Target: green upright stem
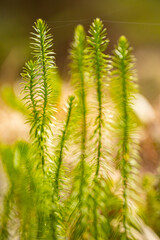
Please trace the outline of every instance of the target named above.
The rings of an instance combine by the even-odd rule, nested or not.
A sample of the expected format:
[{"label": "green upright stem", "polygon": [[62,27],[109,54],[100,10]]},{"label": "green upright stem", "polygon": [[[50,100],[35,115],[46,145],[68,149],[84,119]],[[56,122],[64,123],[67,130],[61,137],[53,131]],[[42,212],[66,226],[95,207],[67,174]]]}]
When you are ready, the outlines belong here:
[{"label": "green upright stem", "polygon": [[81,175],[80,192],[80,206],[82,202],[81,200],[83,197],[83,187],[84,177],[85,167],[86,143],[86,97],[85,93],[84,78],[83,67],[82,63],[82,59],[80,57],[79,62],[80,79],[81,81],[81,92],[82,110],[82,129],[81,146]]},{"label": "green upright stem", "polygon": [[85,168],[86,148],[86,131],[87,133],[86,124],[86,103],[85,82],[85,75],[84,77],[85,69],[85,51],[86,39],[85,32],[83,26],[79,25],[78,25],[75,31],[74,41],[73,44],[73,48],[71,52],[72,60],[73,73],[76,76],[79,89],[79,99],[81,111],[81,118],[82,122],[81,129],[81,141],[80,170],[80,182],[78,199],[79,201],[79,208],[81,212],[81,208],[83,197],[83,188],[84,182]]},{"label": "green upright stem", "polygon": [[60,150],[58,160],[58,164],[55,175],[55,190],[57,194],[58,197],[59,195],[59,179],[60,171],[62,163],[63,157],[63,153],[65,141],[66,135],[68,128],[68,127],[70,120],[73,103],[73,99],[75,98],[71,97],[70,99],[68,113],[67,112],[67,117],[64,129],[62,133],[62,135],[60,143]]},{"label": "green upright stem", "polygon": [[44,93],[44,101],[42,117],[41,129],[41,133],[40,138],[41,143],[40,148],[41,146],[41,152],[42,166],[43,174],[45,174],[44,166],[45,164],[44,143],[44,129],[46,117],[46,109],[48,102],[48,87],[47,80],[46,65],[45,61],[44,44],[45,44],[44,42],[42,29],[40,29],[40,42],[42,58],[41,61],[42,59],[42,69],[43,73],[42,73]]},{"label": "green upright stem", "polygon": [[80,135],[81,139],[80,154],[80,161],[78,165],[79,169],[79,173],[78,173],[80,178],[79,185],[79,189],[77,198],[78,202],[79,221],[78,225],[81,229],[80,233],[81,239],[83,239],[83,233],[85,232],[85,228],[83,226],[83,221],[85,216],[83,211],[83,207],[86,202],[84,191],[86,167],[85,168],[86,148],[86,137],[87,133],[86,118],[86,102],[85,81],[85,61],[86,55],[85,51],[86,43],[86,37],[84,29],[82,25],[78,25],[76,29],[75,30],[74,41],[72,45],[72,49],[71,51],[73,75],[74,76],[78,86],[78,92],[79,96],[78,96],[80,112],[81,122],[81,131]]},{"label": "green upright stem", "polygon": [[100,235],[98,227],[98,217],[99,213],[97,213],[99,209],[98,210],[98,205],[97,198],[99,189],[100,191],[99,184],[99,174],[101,163],[102,141],[102,122],[103,124],[102,117],[102,90],[103,92],[102,85],[102,79],[105,73],[106,73],[107,63],[107,57],[104,52],[107,48],[108,43],[107,34],[106,30],[102,22],[99,18],[96,18],[93,22],[90,28],[89,32],[90,36],[88,36],[88,43],[89,45],[88,50],[90,54],[89,62],[88,63],[91,68],[94,78],[96,82],[97,100],[98,104],[98,115],[96,118],[96,128],[95,132],[98,136],[96,143],[98,142],[97,150],[95,174],[93,182],[94,206],[93,212],[94,238],[96,240],[98,240]]},{"label": "green upright stem", "polygon": [[122,148],[122,167],[123,185],[123,197],[124,201],[123,206],[123,225],[124,229],[125,237],[126,240],[128,239],[127,234],[127,216],[128,212],[127,193],[127,180],[128,178],[127,173],[127,169],[128,143],[128,110],[127,94],[126,83],[125,68],[124,61],[122,58],[122,72],[123,86],[122,84],[123,90],[123,110],[124,114],[123,118],[124,122],[123,139]]},{"label": "green upright stem", "polygon": [[[96,53],[96,72],[97,90],[98,110],[98,148],[97,157],[96,172],[94,180],[95,185],[96,185],[98,181],[98,177],[100,166],[101,151],[102,143],[101,141],[102,137],[102,100],[102,94],[101,77],[100,65],[99,52],[99,42],[97,38],[96,41],[97,39],[96,44],[97,42],[95,51]],[[93,213],[94,219],[94,234],[95,240],[98,240],[97,216],[97,202],[96,197],[97,199],[97,193],[95,188],[94,197],[94,209]],[[97,36],[98,38],[98,35]]]},{"label": "green upright stem", "polygon": [[96,75],[97,79],[97,91],[98,107],[98,149],[97,158],[96,173],[96,177],[98,176],[99,172],[100,165],[101,149],[102,144],[101,141],[102,136],[101,132],[102,126],[102,98],[101,81],[100,76],[99,61],[98,50],[96,51],[97,55],[96,54],[97,60],[96,69],[97,77]]},{"label": "green upright stem", "polygon": [[111,83],[112,88],[112,96],[115,103],[115,107],[117,111],[116,116],[117,114],[117,121],[116,123],[117,127],[120,131],[118,137],[120,142],[119,151],[119,155],[118,159],[120,162],[119,167],[120,165],[120,170],[122,178],[122,195],[123,199],[122,214],[122,222],[121,222],[123,229],[122,239],[126,240],[130,239],[129,232],[130,225],[130,221],[128,220],[129,216],[129,206],[128,201],[129,197],[128,194],[129,190],[133,191],[130,187],[130,175],[133,170],[130,164],[131,152],[131,144],[134,144],[134,139],[132,139],[135,129],[135,123],[133,113],[133,107],[132,109],[133,99],[137,90],[136,81],[134,73],[134,59],[132,55],[132,51],[127,40],[124,36],[121,36],[115,49],[114,52],[112,64],[113,68],[112,73],[113,78]]},{"label": "green upright stem", "polygon": [[[38,37],[38,39],[36,39],[35,46],[35,55],[39,69],[40,77],[40,91],[41,99],[43,102],[42,106],[40,103],[41,109],[40,124],[38,138],[38,142],[42,167],[43,177],[42,182],[43,180],[43,185],[45,186],[46,175],[45,172],[45,165],[47,150],[46,139],[48,136],[46,132],[46,127],[49,127],[48,123],[50,120],[50,111],[48,114],[49,108],[48,109],[49,103],[49,99],[51,91],[49,83],[49,72],[53,66],[52,67],[53,62],[51,61],[52,57],[51,56],[52,52],[50,52],[50,47],[53,45],[49,43],[52,41],[52,40],[48,34],[47,36],[48,30],[48,29],[44,22],[40,19],[37,22],[36,29],[35,27]],[[38,209],[38,227],[37,238],[42,238],[44,234],[46,227],[46,217],[41,208],[40,211]],[[44,199],[43,195],[41,199]]]}]

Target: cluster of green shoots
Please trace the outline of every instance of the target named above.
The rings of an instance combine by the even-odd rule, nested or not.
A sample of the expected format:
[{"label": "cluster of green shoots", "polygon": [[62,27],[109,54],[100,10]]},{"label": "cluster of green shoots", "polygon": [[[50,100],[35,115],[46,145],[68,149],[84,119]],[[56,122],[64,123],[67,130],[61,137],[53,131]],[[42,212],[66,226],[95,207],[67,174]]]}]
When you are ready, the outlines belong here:
[{"label": "cluster of green shoots", "polygon": [[36,21],[31,38],[33,60],[26,62],[22,75],[24,82],[23,94],[28,111],[27,121],[30,125],[30,142],[17,142],[13,147],[2,147],[1,152],[2,159],[9,179],[8,191],[5,196],[1,220],[0,240],[14,239],[18,234],[20,240],[47,239],[58,240],[62,239],[75,240],[130,240],[137,239],[136,234],[141,231],[138,221],[138,211],[136,207],[136,198],[137,148],[136,136],[137,128],[136,118],[133,109],[133,101],[136,95],[137,87],[134,69],[134,59],[131,48],[126,38],[122,35],[119,39],[112,56],[105,55],[109,42],[106,31],[101,20],[97,18],[92,23],[87,36],[82,25],[76,26],[75,33],[70,52],[70,62],[74,91],[73,96],[69,96],[61,123],[57,123],[56,119],[58,109],[55,94],[55,87],[57,75],[57,70],[53,48],[52,37],[46,23],[40,19]]}]

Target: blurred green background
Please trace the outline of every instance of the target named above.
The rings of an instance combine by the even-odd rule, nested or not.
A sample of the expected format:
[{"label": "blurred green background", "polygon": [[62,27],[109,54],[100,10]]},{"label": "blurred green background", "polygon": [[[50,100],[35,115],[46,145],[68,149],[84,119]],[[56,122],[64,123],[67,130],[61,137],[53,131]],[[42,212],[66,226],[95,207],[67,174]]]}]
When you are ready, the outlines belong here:
[{"label": "blurred green background", "polygon": [[[0,2],[0,83],[13,82],[18,78],[25,61],[29,58],[29,34],[32,30],[32,25],[37,18],[43,18],[52,29],[54,38],[54,47],[56,54],[56,61],[62,75],[66,80],[67,76],[67,60],[68,50],[75,26],[79,23],[82,23],[85,27],[87,32],[89,26],[94,18],[99,17],[103,20],[108,30],[108,36],[110,39],[110,43],[108,51],[110,53],[119,36],[123,34],[127,37],[134,48],[134,51],[137,57],[137,64],[141,88],[143,93],[150,101],[154,101],[158,96],[160,88],[160,73],[159,69],[160,63],[160,1],[158,0],[100,0],[49,0],[45,1],[29,0],[25,1],[19,0],[8,0]],[[153,94],[149,91],[151,87],[154,89]],[[145,64],[146,69],[143,68]]]}]

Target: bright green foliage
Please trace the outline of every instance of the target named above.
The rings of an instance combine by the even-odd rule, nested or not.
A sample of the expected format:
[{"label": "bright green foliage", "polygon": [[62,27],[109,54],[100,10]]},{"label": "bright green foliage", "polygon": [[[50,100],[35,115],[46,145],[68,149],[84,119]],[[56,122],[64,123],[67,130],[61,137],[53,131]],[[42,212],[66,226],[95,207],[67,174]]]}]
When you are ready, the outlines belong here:
[{"label": "bright green foliage", "polygon": [[[34,60],[29,60],[25,65],[22,75],[24,82],[24,97],[27,108],[27,118],[30,125],[30,143],[18,142],[11,146],[0,146],[0,152],[3,165],[9,181],[8,188],[4,197],[0,225],[0,240],[4,240],[18,238],[24,240],[42,239],[47,240],[108,240],[137,240],[143,231],[139,226],[137,215],[137,206],[134,202],[137,188],[137,175],[136,164],[138,157],[136,150],[136,141],[135,137],[136,123],[132,107],[137,88],[134,76],[134,62],[129,45],[125,37],[120,37],[112,58],[112,75],[108,74],[108,57],[105,53],[108,43],[106,32],[102,22],[98,19],[94,20],[90,28],[87,40],[83,26],[77,25],[70,53],[72,78],[76,92],[75,101],[73,96],[69,97],[66,110],[65,119],[59,130],[54,107],[58,108],[60,88],[60,84],[57,69],[55,69],[54,56],[52,49],[52,38],[45,22],[40,19],[34,25],[35,32],[31,35]],[[112,110],[115,114],[112,137],[117,136],[113,140],[108,138],[111,127],[105,113],[110,110],[105,108],[105,103],[112,100],[103,96],[109,95],[109,89],[115,106]],[[96,93],[96,101],[93,115],[89,113],[88,100],[93,99],[94,89]],[[89,77],[95,81],[91,88],[93,92],[87,91]],[[111,150],[108,142],[115,146],[114,157],[108,154]],[[111,79],[107,94],[105,87],[109,76]],[[114,165],[117,149],[118,153],[116,160],[117,166]],[[120,172],[120,181],[117,177]],[[64,119],[62,114],[59,119]],[[94,121],[94,125],[88,125]],[[111,174],[111,165],[113,169]]]},{"label": "bright green foliage", "polygon": [[98,134],[98,151],[97,156],[96,171],[96,175],[97,177],[99,172],[100,166],[101,155],[102,141],[102,137],[103,113],[102,109],[103,101],[103,90],[104,85],[103,81],[106,76],[107,66],[107,55],[104,53],[108,45],[108,40],[106,37],[106,29],[105,29],[101,20],[97,18],[98,19],[95,19],[90,28],[89,33],[90,35],[87,40],[89,45],[88,49],[89,55],[88,62],[90,70],[91,69],[94,79],[96,82],[97,97],[98,105],[98,115],[96,119],[97,126],[96,127],[96,131]]},{"label": "bright green foliage", "polygon": [[27,106],[30,112],[29,123],[30,123],[32,127],[30,131],[30,135],[31,134],[33,133],[34,137],[37,137],[39,128],[39,118],[38,105],[38,101],[36,97],[37,91],[36,93],[37,89],[38,82],[37,77],[38,73],[36,67],[36,62],[34,62],[31,60],[27,63],[26,63],[22,76],[25,82],[25,88],[24,86],[25,96],[25,100],[27,100]]},{"label": "bright green foliage", "polygon": [[98,114],[95,122],[96,128],[94,132],[97,138],[95,146],[96,146],[96,161],[95,166],[96,164],[96,169],[94,181],[93,186],[94,184],[93,191],[93,200],[94,198],[93,205],[93,223],[94,239],[100,239],[99,235],[101,231],[99,227],[98,228],[99,216],[100,214],[98,209],[97,208],[98,204],[97,200],[100,188],[98,177],[102,158],[102,134],[104,122],[103,117],[103,95],[104,81],[106,77],[107,71],[107,55],[104,53],[107,48],[109,42],[106,36],[106,30],[103,25],[103,24],[100,19],[96,18],[93,22],[90,28],[89,32],[90,36],[89,35],[87,39],[89,47],[88,48],[88,54],[89,52],[88,61],[89,69],[94,79],[96,86],[97,95],[98,109]]},{"label": "bright green foliage", "polygon": [[16,215],[20,218],[21,224],[20,228],[21,238],[24,239],[33,239],[32,233],[35,232],[35,203],[34,198],[35,184],[35,180],[32,173],[31,168],[31,164],[29,156],[29,144],[22,142],[17,142],[15,146],[10,147],[4,146],[1,149],[1,155],[9,180],[9,187],[8,191],[5,196],[4,201],[4,206],[3,215],[4,215],[2,223],[2,229],[1,236],[3,240],[8,239],[8,234],[14,239],[13,232],[12,226],[17,224]]},{"label": "bright green foliage", "polygon": [[60,141],[57,147],[56,154],[56,158],[54,162],[55,166],[54,165],[55,169],[54,185],[54,189],[55,193],[59,199],[60,181],[60,179],[62,163],[64,152],[65,147],[66,145],[66,141],[68,137],[68,129],[71,117],[72,110],[73,108],[73,104],[74,96],[70,96],[68,101],[68,105],[67,116],[64,126],[64,130],[63,128],[61,135],[59,136],[60,140],[58,141]]},{"label": "bright green foliage", "polygon": [[[48,172],[47,168],[48,168],[47,160],[51,160],[51,155],[48,149],[49,141],[52,133],[50,125],[53,112],[53,105],[52,101],[53,97],[52,89],[53,83],[52,83],[54,75],[54,54],[52,50],[52,38],[50,34],[47,25],[40,18],[35,24],[34,28],[36,33],[32,33],[32,45],[33,53],[35,61],[30,60],[25,66],[24,71],[22,75],[25,82],[25,99],[27,103],[28,108],[30,111],[30,115],[28,120],[31,126],[30,132],[32,141],[32,160],[34,163],[31,168],[35,171],[36,169],[35,177],[36,185],[35,200],[37,204],[36,206],[37,228],[37,239],[42,238],[45,236],[48,240],[52,235],[56,240],[56,231],[49,231],[50,227],[57,224],[57,218],[53,216],[52,212],[53,212],[52,206],[53,190],[52,177]],[[49,218],[52,223],[47,224]],[[40,163],[42,167],[40,169]]]},{"label": "bright green foliage", "polygon": [[133,173],[132,164],[132,152],[133,144],[131,148],[131,146],[134,142],[133,137],[135,130],[135,123],[133,111],[132,107],[133,101],[135,97],[135,93],[137,92],[137,87],[134,76],[134,62],[133,58],[131,54],[131,49],[126,39],[123,35],[119,40],[117,45],[114,51],[113,61],[112,63],[113,67],[111,85],[112,96],[115,103],[116,111],[116,119],[115,126],[118,136],[119,146],[117,159],[123,181],[123,223],[123,227],[124,235],[122,239],[129,239],[130,234],[129,231],[129,200],[128,196],[129,190],[129,179],[132,171]]},{"label": "bright green foliage", "polygon": [[55,239],[64,239],[65,237],[66,232],[66,227],[64,224],[66,211],[65,204],[64,202],[66,197],[62,192],[64,189],[65,181],[66,177],[64,171],[63,163],[64,157],[66,151],[65,150],[67,145],[67,141],[70,135],[70,129],[71,116],[73,109],[74,96],[70,96],[68,100],[67,107],[66,112],[67,110],[67,114],[63,129],[62,128],[61,132],[57,138],[58,140],[58,144],[55,149],[55,157],[53,163],[51,163],[51,168],[49,172],[52,181],[51,183],[53,187],[52,192],[52,203],[53,207],[50,214],[52,233],[52,238]]},{"label": "bright green foliage", "polygon": [[[38,131],[36,128],[36,136],[41,157],[42,165],[43,172],[45,172],[45,161],[47,158],[48,151],[47,150],[47,145],[46,141],[49,136],[51,119],[52,114],[53,110],[53,106],[51,100],[51,90],[52,92],[51,82],[54,79],[51,79],[54,69],[54,53],[52,50],[52,37],[47,26],[45,22],[40,19],[35,23],[34,29],[36,33],[32,33],[32,38],[31,36],[32,41],[31,46],[33,50],[33,55],[35,59],[36,63],[36,68],[38,76],[36,77],[39,79],[34,79],[35,85],[33,83],[34,90],[36,91],[35,98],[37,97],[36,105],[37,109],[32,111],[38,111],[39,114],[38,119],[39,123],[38,124]],[[32,100],[32,104],[34,108],[34,104]]]},{"label": "bright green foliage", "polygon": [[78,25],[75,30],[74,40],[72,44],[72,48],[70,53],[72,62],[71,63],[72,75],[73,81],[77,90],[78,104],[77,108],[78,108],[77,114],[79,114],[80,124],[80,131],[79,133],[81,138],[80,141],[81,146],[80,155],[80,160],[77,166],[75,175],[78,181],[77,182],[75,178],[76,188],[79,189],[77,193],[77,198],[78,202],[76,207],[78,212],[76,215],[78,215],[77,220],[73,223],[77,225],[77,227],[73,225],[74,230],[72,230],[71,239],[78,239],[83,238],[83,234],[84,234],[87,222],[86,221],[86,216],[84,216],[84,211],[82,210],[86,208],[86,196],[85,192],[86,186],[86,149],[87,131],[86,114],[87,114],[85,81],[86,59],[86,37],[84,29],[82,25]]}]

